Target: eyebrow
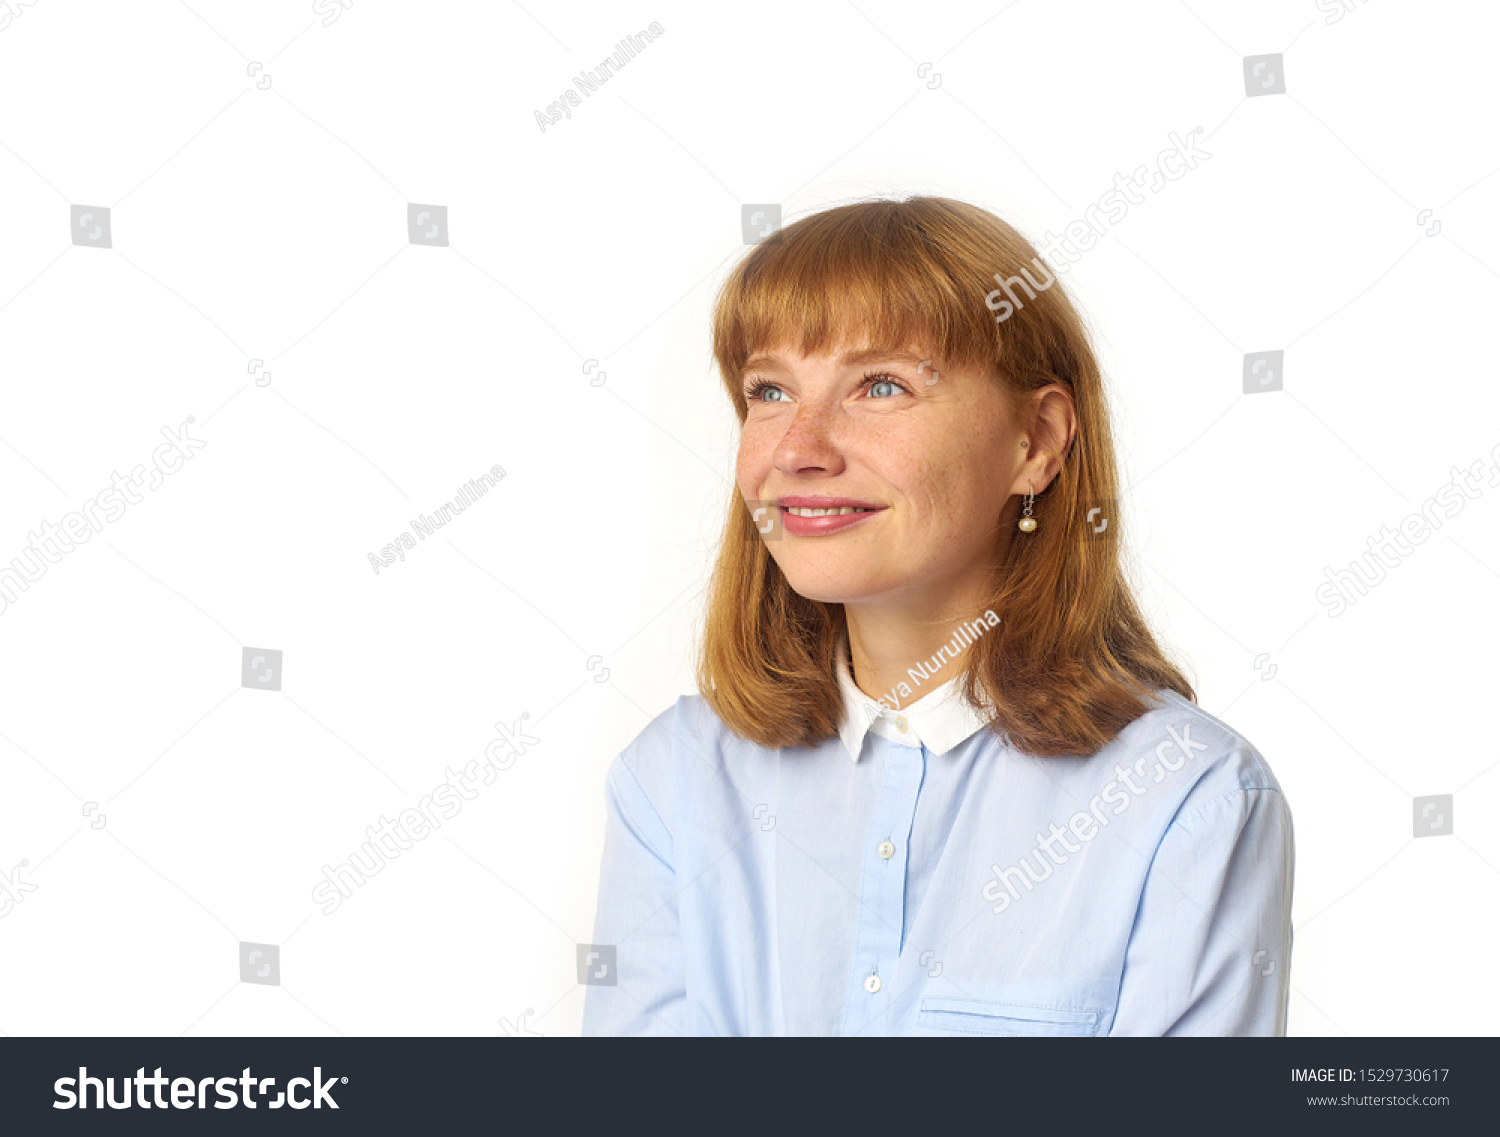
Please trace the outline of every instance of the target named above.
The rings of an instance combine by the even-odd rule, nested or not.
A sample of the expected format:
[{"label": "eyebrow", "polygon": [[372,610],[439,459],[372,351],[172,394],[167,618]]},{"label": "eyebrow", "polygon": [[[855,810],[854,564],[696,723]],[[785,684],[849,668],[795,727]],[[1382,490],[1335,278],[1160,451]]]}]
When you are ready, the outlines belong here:
[{"label": "eyebrow", "polygon": [[[845,353],[837,359],[838,365],[846,367],[857,366],[878,361],[886,361],[916,364],[929,361],[924,358],[907,352],[876,348],[867,348],[862,350]],[[779,356],[761,354],[753,357],[746,362],[741,369],[741,378],[756,370],[766,370],[783,367],[785,361]]]}]

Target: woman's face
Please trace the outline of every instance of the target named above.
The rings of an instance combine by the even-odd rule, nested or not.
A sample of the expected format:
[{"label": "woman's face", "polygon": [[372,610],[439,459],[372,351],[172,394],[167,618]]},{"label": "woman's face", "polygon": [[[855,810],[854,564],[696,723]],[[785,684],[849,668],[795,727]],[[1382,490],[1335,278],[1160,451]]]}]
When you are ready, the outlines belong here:
[{"label": "woman's face", "polygon": [[[1029,451],[998,382],[982,373],[943,368],[943,361],[911,353],[891,354],[844,344],[821,354],[800,357],[782,349],[754,353],[742,376],[748,406],[737,459],[737,484],[749,507],[772,510],[755,517],[772,555],[797,594],[828,603],[893,602],[937,606],[981,586],[1010,536],[998,523],[1009,496],[1027,491],[1024,468]],[[841,509],[826,516],[800,516],[811,509]]]}]

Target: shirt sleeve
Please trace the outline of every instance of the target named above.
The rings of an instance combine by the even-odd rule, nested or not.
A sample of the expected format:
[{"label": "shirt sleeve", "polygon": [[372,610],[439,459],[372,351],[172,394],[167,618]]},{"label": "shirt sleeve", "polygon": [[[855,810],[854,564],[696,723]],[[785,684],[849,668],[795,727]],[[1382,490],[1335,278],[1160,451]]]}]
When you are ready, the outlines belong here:
[{"label": "shirt sleeve", "polygon": [[1116,1014],[1111,1035],[1281,1036],[1285,1034],[1292,932],[1290,918],[1294,861],[1291,815],[1282,794],[1276,788],[1246,788],[1225,793],[1178,817],[1163,836],[1149,870],[1126,953]]},{"label": "shirt sleeve", "polygon": [[613,984],[606,980],[586,986],[583,1025],[584,1036],[647,1035],[678,1035],[686,1032],[683,1023],[686,995],[671,834],[622,755],[613,761],[606,780],[606,831],[594,930],[594,951],[613,948],[616,962]]}]

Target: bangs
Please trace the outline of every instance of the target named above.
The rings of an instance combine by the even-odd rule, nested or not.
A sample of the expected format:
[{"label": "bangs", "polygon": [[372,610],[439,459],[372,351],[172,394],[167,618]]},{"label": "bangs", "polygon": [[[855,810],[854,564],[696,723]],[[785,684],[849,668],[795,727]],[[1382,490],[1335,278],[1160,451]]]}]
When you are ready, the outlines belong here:
[{"label": "bangs", "polygon": [[[724,382],[742,413],[739,377],[750,355],[784,347],[806,355],[845,346],[900,352],[910,350],[929,352],[949,365],[989,368],[996,362],[999,338],[993,314],[985,304],[990,272],[1009,261],[1006,234],[995,231],[993,248],[975,247],[974,218],[963,217],[963,242],[957,241],[960,218],[944,215],[959,202],[917,201],[864,203],[811,216],[770,237],[743,260],[721,288],[714,315],[714,351]],[[991,224],[1004,224],[984,213]]]}]

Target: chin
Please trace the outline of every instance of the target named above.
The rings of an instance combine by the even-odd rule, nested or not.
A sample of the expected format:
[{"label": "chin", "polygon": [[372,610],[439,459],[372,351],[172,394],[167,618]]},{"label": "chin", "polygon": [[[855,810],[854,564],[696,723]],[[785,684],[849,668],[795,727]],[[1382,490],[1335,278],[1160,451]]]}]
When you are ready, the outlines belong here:
[{"label": "chin", "polygon": [[853,573],[832,569],[826,573],[788,572],[782,570],[794,592],[806,599],[831,604],[841,604],[856,602],[884,591],[875,581],[859,578]]},{"label": "chin", "polygon": [[795,582],[791,582],[792,590],[805,599],[828,604],[842,604],[854,598],[849,596],[844,590],[833,592],[816,589],[800,588]]}]

